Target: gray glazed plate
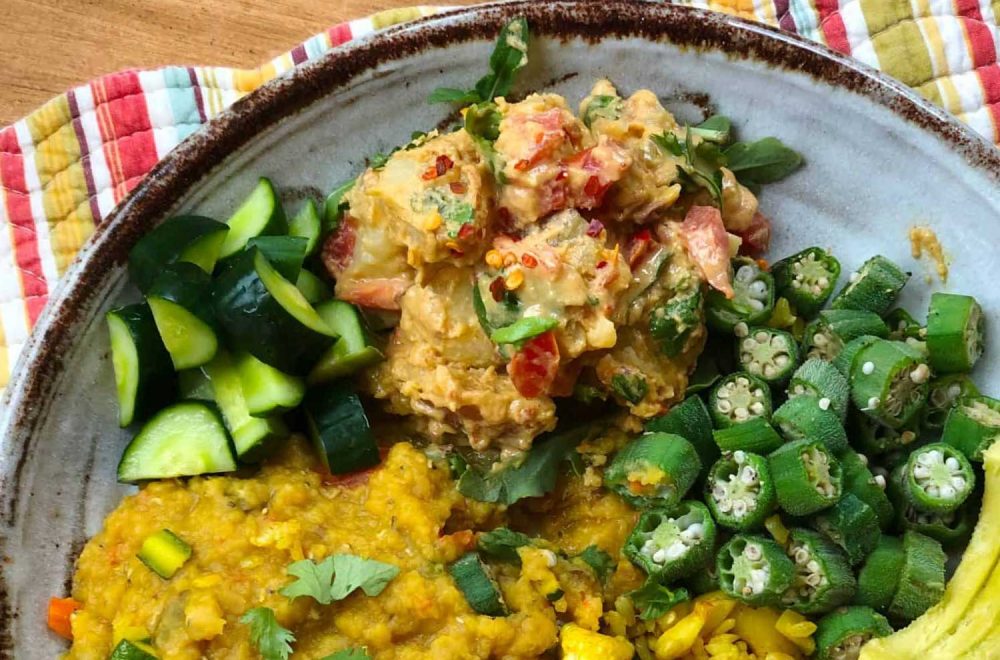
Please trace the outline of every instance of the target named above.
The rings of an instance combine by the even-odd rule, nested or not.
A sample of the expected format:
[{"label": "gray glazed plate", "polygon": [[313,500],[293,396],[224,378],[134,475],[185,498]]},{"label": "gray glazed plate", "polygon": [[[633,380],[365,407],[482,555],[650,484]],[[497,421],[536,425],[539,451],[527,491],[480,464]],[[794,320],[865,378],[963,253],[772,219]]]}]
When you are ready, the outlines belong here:
[{"label": "gray glazed plate", "polygon": [[[125,281],[124,258],[139,236],[174,211],[189,210],[223,218],[259,174],[271,177],[279,187],[297,194],[325,191],[363,166],[364,157],[405,141],[412,130],[434,126],[446,118],[447,108],[423,103],[434,86],[464,86],[482,75],[497,27],[514,15],[527,15],[534,33],[530,64],[518,83],[521,90],[551,88],[578,102],[596,77],[608,76],[627,92],[644,86],[657,91],[682,120],[701,119],[699,105],[733,116],[743,138],[776,135],[806,155],[807,167],[764,193],[761,207],[776,220],[775,255],[812,244],[833,247],[849,271],[877,251],[912,268],[918,282],[929,269],[911,259],[906,234],[913,223],[932,225],[954,261],[948,289],[976,294],[988,310],[1000,310],[1000,289],[991,282],[1000,267],[1000,157],[993,147],[900,85],[819,46],[762,26],[719,15],[632,0],[577,1],[521,2],[472,8],[396,28],[336,51],[251,95],[172,152],[104,223],[61,284],[21,358],[6,394],[0,427],[0,657],[52,658],[65,647],[44,626],[47,598],[68,593],[74,557],[128,489],[115,483],[113,470],[128,436],[117,428],[112,373],[102,315],[109,307],[136,296]],[[976,376],[984,390],[1000,394],[1000,361],[989,359]],[[924,309],[930,288],[912,285],[904,301],[914,310]],[[1000,347],[1000,325],[991,314],[990,345]]]}]

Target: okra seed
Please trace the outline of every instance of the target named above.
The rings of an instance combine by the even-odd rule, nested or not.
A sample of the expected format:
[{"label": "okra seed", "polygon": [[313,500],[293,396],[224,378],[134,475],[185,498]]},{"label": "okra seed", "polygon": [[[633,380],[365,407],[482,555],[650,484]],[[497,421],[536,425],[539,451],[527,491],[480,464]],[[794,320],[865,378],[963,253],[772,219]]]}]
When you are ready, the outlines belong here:
[{"label": "okra seed", "polygon": [[677,541],[667,548],[666,553],[666,559],[671,560],[675,560],[685,554],[687,547],[684,543]]},{"label": "okra seed", "polygon": [[718,508],[721,512],[726,513],[730,512],[732,509],[732,502],[727,499],[722,498],[718,502]]},{"label": "okra seed", "polygon": [[748,304],[753,311],[758,312],[764,309],[764,305],[761,301],[751,297],[748,301]]},{"label": "okra seed", "polygon": [[764,343],[768,342],[769,338],[769,334],[765,331],[759,331],[755,334],[754,339],[759,343]]},{"label": "okra seed", "polygon": [[951,398],[953,400],[957,399],[960,395],[962,391],[960,386],[956,384],[952,384],[948,389],[948,394]]},{"label": "okra seed", "polygon": [[914,370],[910,372],[910,379],[915,384],[922,384],[927,382],[930,376],[930,372],[929,367],[925,364],[919,364]]},{"label": "okra seed", "polygon": [[877,408],[880,404],[880,399],[877,397],[871,397],[868,401],[868,409],[873,410]]},{"label": "okra seed", "polygon": [[655,563],[661,564],[665,562],[667,557],[666,549],[659,549],[653,554],[652,559]]},{"label": "okra seed", "polygon": [[727,495],[727,492],[723,486],[717,483],[713,488],[712,494],[714,499],[718,502],[722,502]]},{"label": "okra seed", "polygon": [[727,400],[723,399],[717,402],[716,406],[719,412],[725,413],[729,413],[732,409],[732,403]]},{"label": "okra seed", "polygon": [[703,536],[704,530],[704,526],[700,523],[694,523],[682,532],[681,536],[686,539],[693,540],[699,539]]},{"label": "okra seed", "polygon": [[925,490],[926,490],[927,494],[933,497],[939,497],[940,491],[938,487],[932,484],[927,486]]},{"label": "okra seed", "polygon": [[870,361],[866,361],[862,366],[862,370],[863,374],[867,375],[871,375],[874,371],[875,367],[874,363]]},{"label": "okra seed", "polygon": [[959,491],[963,491],[967,488],[967,483],[965,479],[959,476],[954,476],[951,480],[952,487]]},{"label": "okra seed", "polygon": [[757,402],[752,403],[750,407],[750,411],[757,415],[761,415],[765,412],[764,405],[759,401],[755,401]]},{"label": "okra seed", "polygon": [[770,379],[776,375],[777,371],[774,365],[770,364],[765,364],[763,368],[763,372],[766,377]]},{"label": "okra seed", "polygon": [[829,279],[826,277],[820,277],[817,281],[818,286],[822,288],[826,288],[829,284]]},{"label": "okra seed", "polygon": [[820,409],[824,410],[828,410],[830,407],[832,401],[828,398],[824,397],[819,400],[818,404]]},{"label": "okra seed", "polygon": [[758,475],[756,470],[750,466],[744,466],[740,472],[740,481],[745,484],[750,485],[756,483]]},{"label": "okra seed", "polygon": [[858,454],[858,457],[862,464],[866,466],[869,464],[869,460],[866,455],[862,454]]},{"label": "okra seed", "polygon": [[886,481],[883,475],[879,474],[874,476],[874,482],[878,485],[880,489],[884,490],[886,487]]},{"label": "okra seed", "polygon": [[738,450],[734,452],[733,457],[737,464],[742,464],[746,459],[746,454],[743,450]]},{"label": "okra seed", "polygon": [[816,346],[821,347],[828,345],[828,339],[825,334],[820,333],[816,333],[813,337],[813,342]]},{"label": "okra seed", "polygon": [[745,501],[741,500],[736,500],[733,504],[733,513],[735,517],[740,518],[744,517],[747,512],[747,505]]},{"label": "okra seed", "polygon": [[817,574],[820,570],[820,566],[815,560],[811,560],[806,564],[806,568],[810,571]]},{"label": "okra seed", "polygon": [[762,281],[758,281],[752,283],[749,287],[749,291],[751,295],[758,299],[767,295],[768,291],[766,283]]},{"label": "okra seed", "polygon": [[733,411],[735,416],[738,420],[745,420],[749,418],[749,412],[747,408],[743,407],[738,407]]},{"label": "okra seed", "polygon": [[945,499],[952,499],[956,496],[957,492],[955,488],[951,484],[947,484],[940,487],[940,496]]},{"label": "okra seed", "polygon": [[735,336],[740,337],[747,337],[749,328],[745,322],[738,322],[734,327],[734,332]]},{"label": "okra seed", "polygon": [[743,339],[742,345],[743,349],[747,351],[751,351],[756,348],[757,344],[754,340],[750,338]]},{"label": "okra seed", "polygon": [[925,479],[930,477],[931,473],[930,468],[922,465],[919,465],[914,468],[913,472],[914,476],[918,479]]},{"label": "okra seed", "polygon": [[954,470],[959,470],[960,465],[957,459],[953,457],[946,458],[945,464],[949,469]]},{"label": "okra seed", "polygon": [[774,362],[779,368],[783,369],[787,367],[790,361],[790,357],[784,354],[780,354],[774,357]]},{"label": "okra seed", "polygon": [[[747,387],[750,385],[750,381],[744,377],[736,377],[736,384],[742,387]],[[757,391],[760,392],[759,388]]]},{"label": "okra seed", "polygon": [[806,565],[810,559],[810,555],[808,551],[803,547],[797,547],[794,552],[794,559],[796,564],[801,565]]},{"label": "okra seed", "polygon": [[904,445],[910,444],[912,442],[916,439],[916,433],[912,431],[908,430],[903,432],[900,436],[901,443]]},{"label": "okra seed", "polygon": [[762,553],[761,549],[757,544],[750,543],[745,546],[743,554],[752,561],[757,561],[762,557]]}]

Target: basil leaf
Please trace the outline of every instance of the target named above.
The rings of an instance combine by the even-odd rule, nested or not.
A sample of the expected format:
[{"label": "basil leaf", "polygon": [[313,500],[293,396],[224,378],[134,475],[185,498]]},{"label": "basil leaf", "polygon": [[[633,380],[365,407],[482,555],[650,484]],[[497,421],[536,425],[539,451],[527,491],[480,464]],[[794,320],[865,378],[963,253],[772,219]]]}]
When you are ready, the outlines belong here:
[{"label": "basil leaf", "polygon": [[376,596],[382,592],[389,582],[399,574],[399,568],[393,565],[348,554],[332,555],[335,577],[330,590],[331,597],[335,600],[341,600],[360,587],[367,596]]},{"label": "basil leaf", "polygon": [[513,344],[519,346],[529,339],[542,334],[558,325],[558,320],[550,317],[522,317],[510,325],[494,330],[489,337],[495,344]]},{"label": "basil leaf", "polygon": [[590,566],[601,583],[605,582],[609,574],[615,569],[616,563],[608,553],[602,550],[597,545],[590,545],[581,553],[576,556]]},{"label": "basil leaf", "polygon": [[725,144],[731,139],[731,122],[729,118],[723,115],[714,115],[696,126],[691,128],[692,134],[699,135],[702,139],[720,144]]},{"label": "basil leaf", "polygon": [[726,165],[726,156],[714,143],[704,140],[695,145],[692,139],[693,131],[692,127],[686,127],[685,140],[681,141],[674,134],[669,132],[651,137],[655,143],[669,154],[683,159],[678,165],[679,179],[687,191],[697,187],[706,188],[720,206],[722,197],[722,173],[720,168]]},{"label": "basil leaf", "polygon": [[429,103],[447,102],[461,104],[492,101],[496,96],[505,96],[510,92],[516,73],[528,63],[527,53],[529,38],[528,24],[525,18],[521,17],[511,21],[502,28],[489,61],[490,72],[479,80],[471,90],[463,90],[452,88],[440,88],[433,91],[428,98]]},{"label": "basil leaf", "polygon": [[801,166],[803,159],[799,153],[786,146],[778,138],[767,137],[752,143],[741,142],[734,144],[725,150],[724,154],[729,168],[743,185],[754,186],[774,182],[785,178]]},{"label": "basil leaf", "polygon": [[287,660],[293,651],[291,645],[296,639],[294,634],[280,625],[277,621],[273,610],[266,607],[258,607],[248,611],[240,618],[240,622],[249,626],[251,643],[256,647],[264,660]]},{"label": "basil leaf", "polygon": [[646,379],[642,376],[638,374],[617,374],[612,377],[611,384],[612,390],[622,398],[631,404],[636,405],[644,399],[648,392],[648,385]]},{"label": "basil leaf", "polygon": [[295,562],[289,565],[286,569],[287,574],[297,577],[296,581],[282,588],[279,593],[290,599],[294,599],[301,596],[308,596],[322,604],[329,604],[332,600],[330,590],[334,573],[334,565],[332,557],[328,557],[319,563],[307,559]]},{"label": "basil leaf", "polygon": [[371,660],[371,657],[365,649],[353,648],[344,649],[333,654],[325,657],[321,660]]},{"label": "basil leaf", "polygon": [[635,608],[641,610],[640,615],[641,620],[649,620],[656,619],[665,614],[675,606],[690,599],[689,593],[683,587],[673,590],[652,580],[648,580],[643,586],[627,594],[632,600]]},{"label": "basil leaf", "polygon": [[502,527],[479,535],[478,542],[478,549],[484,554],[496,560],[510,562],[520,565],[521,561],[517,549],[531,544],[533,539],[525,534]]}]

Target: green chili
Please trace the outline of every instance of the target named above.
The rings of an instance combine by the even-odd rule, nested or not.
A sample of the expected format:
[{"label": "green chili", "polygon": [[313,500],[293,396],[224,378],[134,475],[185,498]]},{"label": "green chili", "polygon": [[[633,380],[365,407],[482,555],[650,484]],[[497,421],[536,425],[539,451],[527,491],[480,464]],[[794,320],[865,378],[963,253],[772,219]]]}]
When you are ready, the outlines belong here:
[{"label": "green chili", "polygon": [[904,560],[903,544],[901,539],[893,536],[882,535],[875,549],[868,556],[859,572],[857,580],[858,587],[855,599],[856,604],[867,606],[879,611],[886,611],[897,591]]},{"label": "green chili", "polygon": [[764,457],[750,452],[734,451],[723,456],[710,469],[705,486],[705,500],[713,515],[720,525],[738,531],[748,531],[761,527],[766,517],[775,509],[776,499],[773,481],[767,461]]},{"label": "green chili", "polygon": [[931,369],[911,349],[900,343],[887,340],[881,340],[870,345],[860,351],[854,359],[849,378],[853,403],[860,410],[873,419],[890,428],[899,429],[912,420],[921,410],[926,402]]},{"label": "green chili", "polygon": [[730,299],[713,288],[706,296],[705,309],[706,321],[710,327],[721,332],[732,332],[738,323],[744,323],[750,326],[763,324],[770,316],[774,306],[774,297],[775,283],[770,273],[761,269],[757,262],[747,257],[738,257],[732,261],[733,277],[732,286],[734,294]]},{"label": "green chili", "polygon": [[903,537],[904,562],[900,572],[900,583],[887,612],[896,619],[907,620],[915,619],[940,600],[944,593],[946,556],[940,544],[935,540],[916,532],[906,531]]},{"label": "green chili", "polygon": [[738,372],[725,377],[712,388],[709,398],[709,411],[716,428],[726,428],[758,418],[768,420],[772,412],[772,400],[768,383],[746,372]]},{"label": "green chili", "polygon": [[830,452],[835,454],[848,449],[848,444],[846,432],[837,414],[830,410],[829,399],[810,396],[798,396],[790,399],[776,410],[771,420],[786,440],[794,440],[807,439],[822,442]]},{"label": "green chili", "polygon": [[816,515],[810,522],[811,526],[825,536],[845,552],[851,565],[858,565],[876,547],[881,534],[877,515],[874,510],[853,494],[845,493],[841,499],[831,507]]},{"label": "green chili", "polygon": [[930,365],[937,373],[969,372],[983,353],[985,332],[985,316],[978,302],[970,296],[936,292],[931,296],[926,333],[926,339]]},{"label": "green chili", "polygon": [[774,480],[776,494],[779,506],[788,513],[795,516],[806,516],[831,506],[839,500],[842,492],[842,475],[839,463],[821,441],[798,440],[786,444],[774,451],[768,458],[769,469]]},{"label": "green chili", "polygon": [[689,576],[702,568],[715,551],[716,528],[708,509],[700,502],[689,499],[671,510],[658,508],[644,511],[624,544],[623,552],[630,561],[657,581],[667,583]]},{"label": "green chili", "polygon": [[810,530],[791,529],[786,552],[794,563],[795,571],[792,586],[782,595],[782,605],[804,614],[820,614],[851,601],[854,596],[857,586],[849,564],[843,552],[821,535]]},{"label": "green chili", "polygon": [[663,433],[651,433],[640,437],[628,443],[614,458],[604,473],[605,484],[635,506],[660,506],[669,508],[677,505],[695,482],[702,467],[698,454],[693,445],[681,436]]},{"label": "green chili", "polygon": [[990,446],[1000,435],[1000,400],[984,396],[973,396],[961,400],[948,414],[943,428],[941,440],[946,443],[959,449],[970,461],[982,462],[982,452]]},{"label": "green chili", "polygon": [[820,310],[832,294],[841,271],[841,266],[838,260],[825,250],[818,247],[811,247],[796,254],[776,262],[771,269],[778,295],[787,298],[797,311],[806,317],[812,317]]},{"label": "green chili", "polygon": [[797,342],[789,332],[765,327],[748,327],[738,326],[735,330],[737,336],[738,360],[745,371],[760,378],[771,385],[782,385],[788,380],[799,362],[799,354]]},{"label": "green chili", "polygon": [[870,608],[862,606],[851,606],[840,608],[819,620],[814,637],[816,644],[816,651],[814,656],[815,660],[846,660],[858,658],[863,645],[871,639],[889,636],[893,631],[886,618]]},{"label": "green chili", "polygon": [[868,311],[881,315],[889,310],[910,277],[910,273],[904,272],[894,263],[883,256],[877,255],[867,261],[855,272],[850,275],[848,284],[831,300],[831,309],[848,309]]},{"label": "green chili", "polygon": [[741,424],[714,431],[713,435],[715,443],[721,451],[736,451],[740,450],[764,454],[768,454],[782,445],[784,441],[775,429],[766,421],[762,418],[755,418]]},{"label": "green chili", "polygon": [[849,341],[865,335],[870,335],[885,338],[888,334],[888,329],[881,317],[874,313],[856,310],[829,309],[821,311],[816,319],[804,329],[803,350],[807,358],[813,357],[833,361]]},{"label": "green chili", "polygon": [[850,391],[847,379],[832,363],[816,358],[809,358],[794,372],[787,388],[788,397],[793,398],[804,395],[810,395],[819,400],[821,406],[831,410],[837,414],[842,424],[846,416],[850,400]]},{"label": "green chili", "polygon": [[791,587],[795,572],[793,563],[778,544],[762,536],[737,534],[719,550],[717,561],[720,589],[730,596],[750,605],[759,606],[777,605],[786,591]]}]

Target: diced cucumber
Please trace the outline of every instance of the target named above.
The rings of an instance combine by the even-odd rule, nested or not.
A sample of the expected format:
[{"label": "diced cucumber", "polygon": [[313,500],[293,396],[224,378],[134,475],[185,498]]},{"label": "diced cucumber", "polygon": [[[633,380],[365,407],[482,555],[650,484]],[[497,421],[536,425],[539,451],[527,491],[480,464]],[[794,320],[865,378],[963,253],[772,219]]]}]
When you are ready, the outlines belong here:
[{"label": "diced cucumber", "polygon": [[149,307],[144,302],[109,311],[106,316],[109,332],[119,411],[119,423],[123,428],[135,421],[140,421],[174,397],[175,383],[170,357],[161,339]]},{"label": "diced cucumber", "polygon": [[287,233],[287,221],[279,197],[270,180],[262,177],[255,188],[228,220],[229,232],[221,248],[220,257],[227,257],[243,249],[251,238],[263,235],[281,235]]},{"label": "diced cucumber", "polygon": [[307,239],[295,236],[261,236],[250,239],[247,244],[248,248],[255,247],[263,254],[278,273],[284,278],[292,282],[296,282],[306,256]]},{"label": "diced cucumber", "polygon": [[277,272],[259,250],[251,249],[241,253],[215,281],[212,294],[217,318],[236,347],[250,353],[260,360],[284,372],[297,375],[307,372],[337,337],[297,288]]},{"label": "diced cucumber", "polygon": [[380,457],[376,442],[360,399],[350,383],[343,381],[336,381],[327,385],[308,390],[303,405],[310,436],[324,466],[333,474],[347,473],[373,466],[379,463]]},{"label": "diced cucumber", "polygon": [[163,529],[148,536],[143,542],[137,555],[142,562],[154,572],[162,578],[169,579],[191,558],[192,550],[188,544],[168,529]]},{"label": "diced cucumber", "polygon": [[154,649],[150,646],[142,642],[123,639],[116,645],[108,660],[157,660]]},{"label": "diced cucumber", "polygon": [[179,387],[180,399],[197,400],[211,402],[215,401],[214,391],[211,382],[201,368],[183,370],[177,374]]},{"label": "diced cucumber", "polygon": [[283,421],[278,417],[265,418],[252,416],[244,394],[243,382],[231,356],[224,351],[220,351],[213,360],[203,368],[210,381],[215,395],[215,401],[221,412],[231,436],[239,459],[244,462],[257,462],[268,454],[278,442],[288,437],[289,431]]},{"label": "diced cucumber", "polygon": [[240,378],[243,394],[250,415],[260,417],[288,411],[298,406],[304,397],[306,386],[304,380],[284,373],[262,362],[248,353],[242,352],[235,355],[235,365]]},{"label": "diced cucumber", "polygon": [[332,298],[333,294],[331,289],[323,280],[308,269],[303,268],[299,272],[296,282],[296,286],[310,304],[314,305],[318,302]]},{"label": "diced cucumber", "polygon": [[195,401],[187,401],[174,404],[162,410],[146,423],[124,450],[117,472],[118,481],[125,482],[229,472],[236,470],[236,463],[229,437],[218,411],[211,404]]},{"label": "diced cucumber", "polygon": [[309,384],[322,383],[344,375],[348,375],[383,359],[382,353],[374,344],[369,335],[359,312],[354,306],[343,301],[331,300],[318,306],[316,310],[331,329],[339,335],[339,339],[320,359],[310,373],[308,379]]},{"label": "diced cucumber", "polygon": [[163,267],[161,275],[152,284],[147,295],[148,302],[161,337],[176,370],[188,369],[202,365],[212,359],[218,349],[218,341],[210,298],[211,280],[209,275],[193,264],[178,262]]},{"label": "diced cucumber", "polygon": [[163,266],[178,261],[194,263],[207,273],[212,272],[229,229],[225,224],[204,216],[186,215],[169,219],[155,228],[138,241],[129,254],[128,268],[130,279],[142,292],[146,292],[160,274]]},{"label": "diced cucumber", "polygon": [[307,199],[303,206],[295,216],[289,220],[289,235],[307,239],[306,256],[313,255],[318,247],[321,233],[321,221],[318,207],[313,199]]}]

